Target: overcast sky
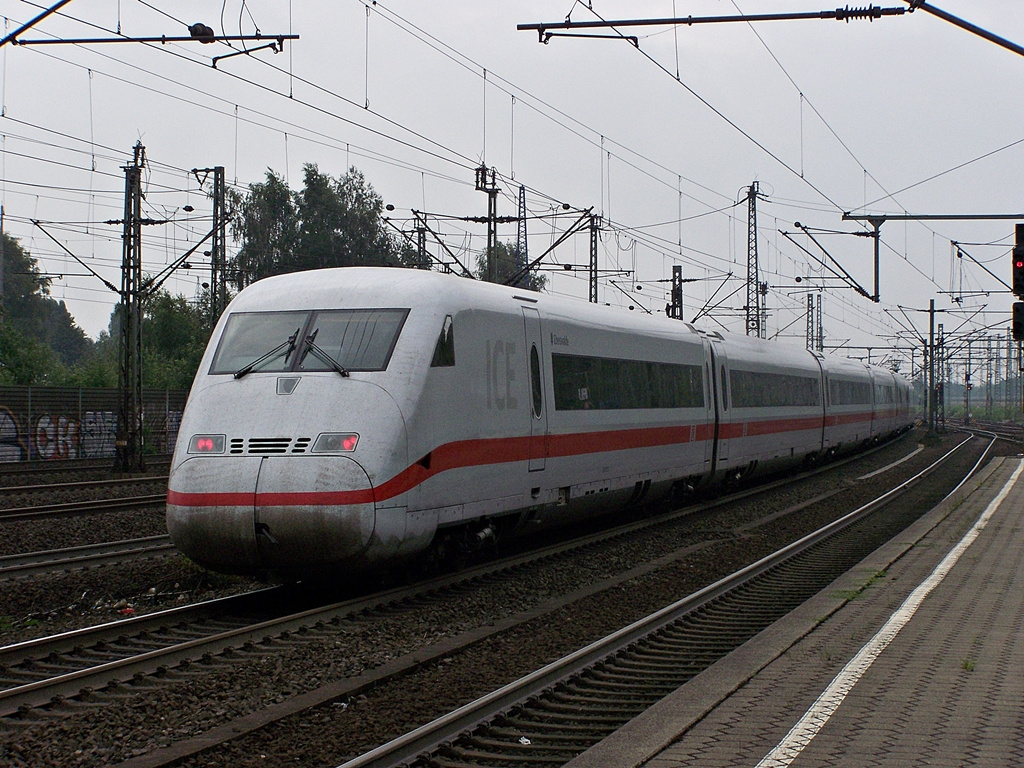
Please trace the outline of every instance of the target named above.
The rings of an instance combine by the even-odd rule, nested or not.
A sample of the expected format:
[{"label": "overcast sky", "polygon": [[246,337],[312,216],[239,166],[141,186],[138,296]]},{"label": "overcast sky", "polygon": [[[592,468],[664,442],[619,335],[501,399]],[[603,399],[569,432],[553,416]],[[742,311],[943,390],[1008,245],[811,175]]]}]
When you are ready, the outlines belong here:
[{"label": "overcast sky", "polygon": [[[146,146],[146,215],[175,223],[145,228],[144,267],[152,274],[183,253],[210,228],[210,207],[190,169],[224,165],[228,181],[243,188],[273,168],[298,190],[306,162],[335,177],[356,166],[407,228],[412,208],[438,215],[432,224],[466,263],[486,244],[484,226],[440,218],[485,215],[486,196],[474,188],[474,168],[482,163],[496,170],[501,189],[498,215],[514,216],[519,184],[526,186],[531,214],[545,217],[563,204],[603,215],[600,266],[605,271],[599,299],[614,305],[663,312],[673,263],[684,267],[687,320],[709,302],[725,302],[697,324],[743,332],[747,241],[746,188],[758,182],[758,250],[768,292],[768,334],[803,345],[807,286],[822,287],[826,344],[885,347],[911,323],[926,333],[928,300],[935,299],[947,330],[1006,332],[1012,298],[976,261],[1008,282],[1014,221],[886,222],[882,227],[881,304],[822,276],[822,251],[793,225],[826,230],[817,240],[868,293],[874,292],[871,239],[831,233],[865,231],[865,224],[842,220],[842,214],[1004,214],[1024,212],[1024,58],[921,10],[871,21],[813,20],[633,28],[638,45],[619,39],[553,38],[544,46],[521,23],[817,11],[836,7],[804,0],[653,0],[649,2],[483,2],[476,0],[197,1],[75,0],[19,39],[182,36],[191,22],[203,22],[220,34],[300,35],[279,53],[265,50],[210,62],[233,51],[221,43],[8,45],[0,49],[1,163],[5,231],[20,239],[54,278],[52,296],[64,300],[80,325],[93,337],[106,328],[116,297],[30,222],[34,218],[107,280],[120,284],[120,226],[102,223],[123,216],[124,171],[137,141]],[[941,9],[1024,45],[1024,15],[1018,0],[942,0]],[[531,219],[529,249],[538,256],[575,217]],[[166,285],[191,298],[209,272],[197,258]],[[43,4],[0,0],[6,33],[38,14]],[[585,272],[549,273],[552,293],[587,297]],[[589,244],[580,234],[552,254],[552,263],[586,266]],[[504,241],[516,239],[515,223],[498,231]]]}]

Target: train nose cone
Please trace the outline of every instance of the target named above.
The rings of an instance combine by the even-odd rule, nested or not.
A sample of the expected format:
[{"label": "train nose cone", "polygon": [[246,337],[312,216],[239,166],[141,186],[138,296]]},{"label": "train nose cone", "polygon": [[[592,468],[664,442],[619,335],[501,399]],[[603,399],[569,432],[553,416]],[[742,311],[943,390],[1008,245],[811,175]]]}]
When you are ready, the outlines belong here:
[{"label": "train nose cone", "polygon": [[167,520],[169,534],[179,550],[197,563],[218,572],[255,575],[271,572],[286,576],[339,566],[357,567],[374,531],[375,515],[370,482],[362,467],[350,458],[335,456],[297,456],[265,457],[192,457],[174,469],[169,480]]}]

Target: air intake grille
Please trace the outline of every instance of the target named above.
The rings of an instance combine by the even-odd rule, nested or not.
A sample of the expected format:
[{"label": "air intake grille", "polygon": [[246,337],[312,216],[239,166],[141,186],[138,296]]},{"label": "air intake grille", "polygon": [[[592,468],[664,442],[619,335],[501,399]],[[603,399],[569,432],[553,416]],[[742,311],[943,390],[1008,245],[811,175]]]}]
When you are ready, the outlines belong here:
[{"label": "air intake grille", "polygon": [[232,438],[230,442],[229,453],[235,455],[277,455],[290,453],[295,454],[307,453],[312,439],[308,437],[296,438],[283,437],[255,438]]}]

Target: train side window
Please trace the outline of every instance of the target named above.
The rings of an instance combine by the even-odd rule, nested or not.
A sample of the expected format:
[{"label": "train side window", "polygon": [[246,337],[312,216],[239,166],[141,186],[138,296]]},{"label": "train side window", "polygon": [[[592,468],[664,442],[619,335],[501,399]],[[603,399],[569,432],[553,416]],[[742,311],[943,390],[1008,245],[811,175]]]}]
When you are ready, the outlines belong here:
[{"label": "train side window", "polygon": [[795,375],[732,369],[729,374],[729,388],[731,395],[732,404],[738,408],[753,407],[800,407],[821,406],[820,382],[817,378]]},{"label": "train side window", "polygon": [[542,409],[542,386],[539,356],[536,345],[531,345],[530,362],[531,384],[532,394],[533,414],[535,418],[540,418]]},{"label": "train side window", "polygon": [[437,341],[431,363],[431,367],[449,367],[455,365],[455,350],[452,315],[446,315],[440,335]]},{"label": "train side window", "polygon": [[705,404],[702,371],[698,365],[693,365],[561,354],[553,353],[551,357],[554,410],[591,410],[682,408],[703,408]]},{"label": "train side window", "polygon": [[865,382],[840,380],[829,378],[829,401],[832,406],[847,405],[872,405],[872,388],[870,383]]},{"label": "train side window", "polygon": [[728,378],[724,364],[721,368],[721,382],[722,394],[723,410],[728,410],[729,407],[728,402]]}]

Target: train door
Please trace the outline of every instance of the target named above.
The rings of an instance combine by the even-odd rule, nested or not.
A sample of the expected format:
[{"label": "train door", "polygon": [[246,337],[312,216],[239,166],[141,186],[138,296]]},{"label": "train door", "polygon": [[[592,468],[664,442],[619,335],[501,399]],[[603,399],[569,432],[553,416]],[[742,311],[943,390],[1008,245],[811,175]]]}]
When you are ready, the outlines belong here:
[{"label": "train door", "polygon": [[704,390],[705,420],[703,434],[705,435],[704,442],[704,472],[709,480],[713,475],[714,469],[718,411],[716,399],[716,387],[714,377],[712,373],[714,363],[710,340],[705,337],[702,341],[703,357],[703,370],[702,375]]},{"label": "train door", "polygon": [[723,347],[711,341],[709,345],[712,388],[712,394],[714,402],[715,418],[713,461],[712,473],[716,473],[728,467],[730,450],[729,445],[729,430],[728,425],[731,420],[730,416],[728,384],[728,357]]},{"label": "train door", "polygon": [[829,388],[828,375],[824,363],[824,356],[819,353],[811,353],[818,365],[820,386],[821,420],[821,426],[819,438],[815,441],[820,447],[816,449],[812,452],[816,454],[824,451],[826,447],[825,442],[826,415],[829,409],[829,404],[828,400],[829,394]]},{"label": "train door", "polygon": [[548,404],[544,395],[545,369],[544,365],[545,357],[539,310],[531,307],[523,307],[525,335],[525,343],[530,393],[529,419],[530,423],[529,458],[529,472],[545,470],[546,438],[548,425],[547,412]]}]

